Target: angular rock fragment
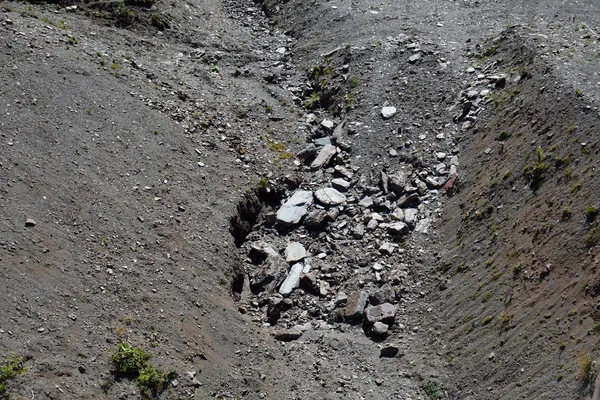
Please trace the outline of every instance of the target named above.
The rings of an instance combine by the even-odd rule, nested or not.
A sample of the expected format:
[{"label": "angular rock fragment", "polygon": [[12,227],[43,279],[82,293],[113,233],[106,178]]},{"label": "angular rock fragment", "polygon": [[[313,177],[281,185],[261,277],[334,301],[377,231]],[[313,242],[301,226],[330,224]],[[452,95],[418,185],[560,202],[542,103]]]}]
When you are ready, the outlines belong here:
[{"label": "angular rock fragment", "polygon": [[285,251],[286,261],[292,263],[304,259],[307,255],[306,251],[304,247],[301,243],[297,242],[290,242],[287,246]]},{"label": "angular rock fragment", "polygon": [[296,224],[306,215],[308,207],[313,203],[313,193],[310,191],[298,190],[293,195],[277,212],[276,217],[278,222],[284,225],[288,226]]},{"label": "angular rock fragment", "polygon": [[340,192],[333,188],[323,188],[315,191],[315,196],[322,204],[329,205],[338,205],[346,202],[347,198]]},{"label": "angular rock fragment", "polygon": [[291,267],[289,272],[286,278],[279,289],[279,293],[284,296],[288,296],[292,293],[294,289],[298,287],[300,282],[300,278],[304,265],[301,263],[296,263]]},{"label": "angular rock fragment", "polygon": [[324,146],[319,153],[309,168],[316,170],[328,166],[337,151],[336,147],[330,144]]},{"label": "angular rock fragment", "polygon": [[355,291],[349,295],[347,301],[344,315],[347,320],[356,320],[361,318],[365,307],[368,297],[367,293],[363,291]]},{"label": "angular rock fragment", "polygon": [[328,223],[331,219],[330,214],[326,211],[321,209],[317,209],[310,212],[306,217],[304,221],[304,226],[311,228],[318,228],[322,227]]},{"label": "angular rock fragment", "polygon": [[302,335],[302,331],[296,328],[292,328],[290,329],[286,329],[277,331],[273,333],[273,335],[276,340],[283,341],[291,341],[299,339]]},{"label": "angular rock fragment", "polygon": [[384,304],[373,306],[367,307],[364,312],[365,316],[365,321],[371,324],[376,322],[393,323],[394,319],[396,315],[396,306],[389,303],[382,303]]},{"label": "angular rock fragment", "polygon": [[387,231],[391,234],[396,235],[401,234],[405,234],[409,233],[410,229],[409,229],[408,225],[403,222],[394,222],[396,223],[389,224],[387,227]]}]

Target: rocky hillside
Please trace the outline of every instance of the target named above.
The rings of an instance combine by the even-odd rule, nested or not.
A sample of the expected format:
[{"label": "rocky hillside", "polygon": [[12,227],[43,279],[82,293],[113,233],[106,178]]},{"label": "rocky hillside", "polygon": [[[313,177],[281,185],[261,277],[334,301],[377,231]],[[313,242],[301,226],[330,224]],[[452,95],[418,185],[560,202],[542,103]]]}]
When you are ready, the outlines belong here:
[{"label": "rocky hillside", "polygon": [[590,398],[594,393],[599,326],[596,248],[600,239],[597,193],[598,71],[600,8],[590,0],[569,6],[553,0],[492,2],[304,2],[299,0],[158,2],[0,3],[0,104],[1,108],[0,269],[0,396],[15,398],[128,398],[411,399]]}]

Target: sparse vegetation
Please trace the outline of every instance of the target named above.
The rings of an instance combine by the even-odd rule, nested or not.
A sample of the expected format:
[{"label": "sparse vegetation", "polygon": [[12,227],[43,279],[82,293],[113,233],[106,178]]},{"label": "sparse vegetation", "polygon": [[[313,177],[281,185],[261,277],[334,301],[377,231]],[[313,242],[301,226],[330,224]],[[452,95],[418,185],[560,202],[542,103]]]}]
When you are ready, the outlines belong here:
[{"label": "sparse vegetation", "polygon": [[26,374],[28,371],[28,367],[23,367],[23,357],[18,357],[13,354],[8,356],[0,367],[0,397],[3,397],[4,393],[6,393],[7,387],[7,382],[11,379],[19,375]]},{"label": "sparse vegetation", "polygon": [[596,364],[593,360],[590,354],[585,353],[580,355],[578,377],[584,384],[588,384],[593,377],[595,373],[596,369]]},{"label": "sparse vegetation", "polygon": [[[121,340],[112,355],[113,370],[114,376],[130,379],[135,379],[138,386],[143,397],[148,398],[158,395],[166,389],[169,382],[173,380],[177,375],[175,371],[166,372],[159,369],[149,361],[152,356],[142,347],[135,347]],[[106,392],[110,387],[109,383],[105,389]]]},{"label": "sparse vegetation", "polygon": [[435,400],[443,399],[444,398],[444,394],[442,389],[437,382],[431,380],[422,386],[423,391],[427,394],[427,395],[430,399]]},{"label": "sparse vegetation", "polygon": [[533,165],[529,165],[524,168],[524,174],[526,178],[530,180],[530,185],[532,189],[537,190],[541,185],[544,179],[544,174],[548,168],[548,165],[546,161],[546,157],[541,147],[536,148],[536,161]]}]

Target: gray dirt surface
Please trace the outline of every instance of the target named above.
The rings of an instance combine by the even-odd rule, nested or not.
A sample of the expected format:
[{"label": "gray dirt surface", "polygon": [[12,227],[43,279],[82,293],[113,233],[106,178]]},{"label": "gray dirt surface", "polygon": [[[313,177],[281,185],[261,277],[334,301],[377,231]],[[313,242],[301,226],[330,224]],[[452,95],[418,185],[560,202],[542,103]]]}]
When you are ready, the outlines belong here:
[{"label": "gray dirt surface", "polygon": [[[532,54],[533,77],[521,91],[532,97],[543,87],[558,89],[546,101],[557,105],[539,119],[573,108],[569,118],[581,118],[581,140],[594,149],[600,96],[599,40],[600,6],[594,1],[359,1],[157,1],[151,9],[131,7],[138,19],[127,27],[97,4],[72,3],[77,9],[55,4],[0,1],[0,356],[21,355],[30,371],[7,381],[8,393],[14,399],[142,398],[134,380],[114,378],[111,356],[119,340],[147,347],[157,366],[179,372],[161,398],[336,399],[415,399],[586,398],[592,393],[577,377],[583,351],[594,351],[592,298],[559,305],[560,292],[580,297],[586,289],[566,291],[566,282],[594,280],[590,269],[533,292],[548,309],[592,309],[573,330],[562,325],[551,335],[537,339],[537,324],[525,320],[508,334],[477,329],[477,339],[462,334],[476,308],[470,299],[479,281],[439,271],[445,261],[465,257],[469,266],[484,263],[489,256],[477,247],[486,233],[467,225],[464,235],[476,243],[468,257],[456,244],[465,202],[477,209],[482,191],[475,170],[492,171],[480,153],[497,142],[481,142],[476,135],[514,119],[514,109],[494,115],[491,99],[473,116],[474,130],[455,118],[480,72],[518,74],[521,44]],[[255,259],[250,247],[263,240],[283,257],[288,242],[298,241],[305,247],[320,287],[310,289],[302,282],[287,299],[250,281],[266,263]],[[309,210],[326,211],[326,227],[281,227],[267,220],[297,188],[313,191],[330,185],[333,177],[347,179],[347,202],[338,206],[313,204]],[[410,193],[418,193],[420,204],[397,207],[417,216],[410,233],[400,238],[380,226],[353,236],[354,225],[390,224],[393,210],[378,209],[378,217],[357,203],[365,196],[384,197],[380,176],[408,170]],[[371,294],[393,285],[389,299],[398,308],[385,337],[374,336],[368,323],[343,321],[341,295],[363,290]],[[334,141],[340,150],[327,167],[313,170],[294,156],[309,144],[336,135],[320,121],[329,119],[344,135]],[[449,166],[456,155],[462,187],[456,198],[447,197],[440,186],[453,176]],[[528,217],[526,197],[507,185],[505,195]],[[298,340],[276,341],[278,331],[303,328]],[[171,27],[161,32],[147,22],[160,13]],[[574,202],[582,216],[596,186],[590,182],[590,196]],[[381,349],[390,344],[399,350],[395,358],[381,357]],[[478,58],[504,34],[498,53]],[[380,115],[383,106],[396,106],[398,113],[386,120]],[[587,249],[577,248],[569,262],[588,259]],[[493,162],[510,167],[523,161],[498,157]],[[564,188],[546,194],[563,205]],[[275,319],[268,313],[274,303],[286,305]],[[553,353],[564,339],[571,357]],[[522,146],[508,149],[517,156],[530,140],[525,135]],[[392,254],[379,249],[383,243],[394,243]],[[537,311],[534,300],[530,308],[548,320],[549,310]],[[517,96],[524,110],[538,110]],[[476,310],[481,320],[489,310]],[[506,232],[514,231],[507,218]]]}]

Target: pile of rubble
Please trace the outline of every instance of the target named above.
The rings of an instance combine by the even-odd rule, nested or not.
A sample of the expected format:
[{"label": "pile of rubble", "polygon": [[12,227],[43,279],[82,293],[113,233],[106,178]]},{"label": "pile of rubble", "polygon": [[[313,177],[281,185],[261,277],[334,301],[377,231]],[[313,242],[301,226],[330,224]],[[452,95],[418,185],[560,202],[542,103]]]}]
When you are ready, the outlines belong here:
[{"label": "pile of rubble", "polygon": [[[397,307],[407,293],[415,292],[419,285],[408,278],[410,262],[404,240],[411,230],[426,234],[439,209],[439,198],[445,184],[454,182],[458,160],[456,155],[438,152],[431,167],[416,167],[402,159],[412,151],[409,147],[390,151],[391,156],[399,160],[395,171],[380,171],[377,180],[369,179],[359,168],[351,163],[349,155],[350,143],[347,132],[353,130],[345,121],[336,126],[332,121],[322,120],[319,131],[332,134],[317,138],[298,154],[297,165],[304,170],[305,181],[292,191],[277,209],[265,211],[260,223],[247,238],[246,280],[241,310],[253,314],[255,321],[276,327],[275,337],[282,340],[298,339],[306,329],[339,323],[363,324],[366,333],[376,339],[385,338],[390,328],[396,324]],[[382,118],[390,118],[389,107],[382,111]]]}]

